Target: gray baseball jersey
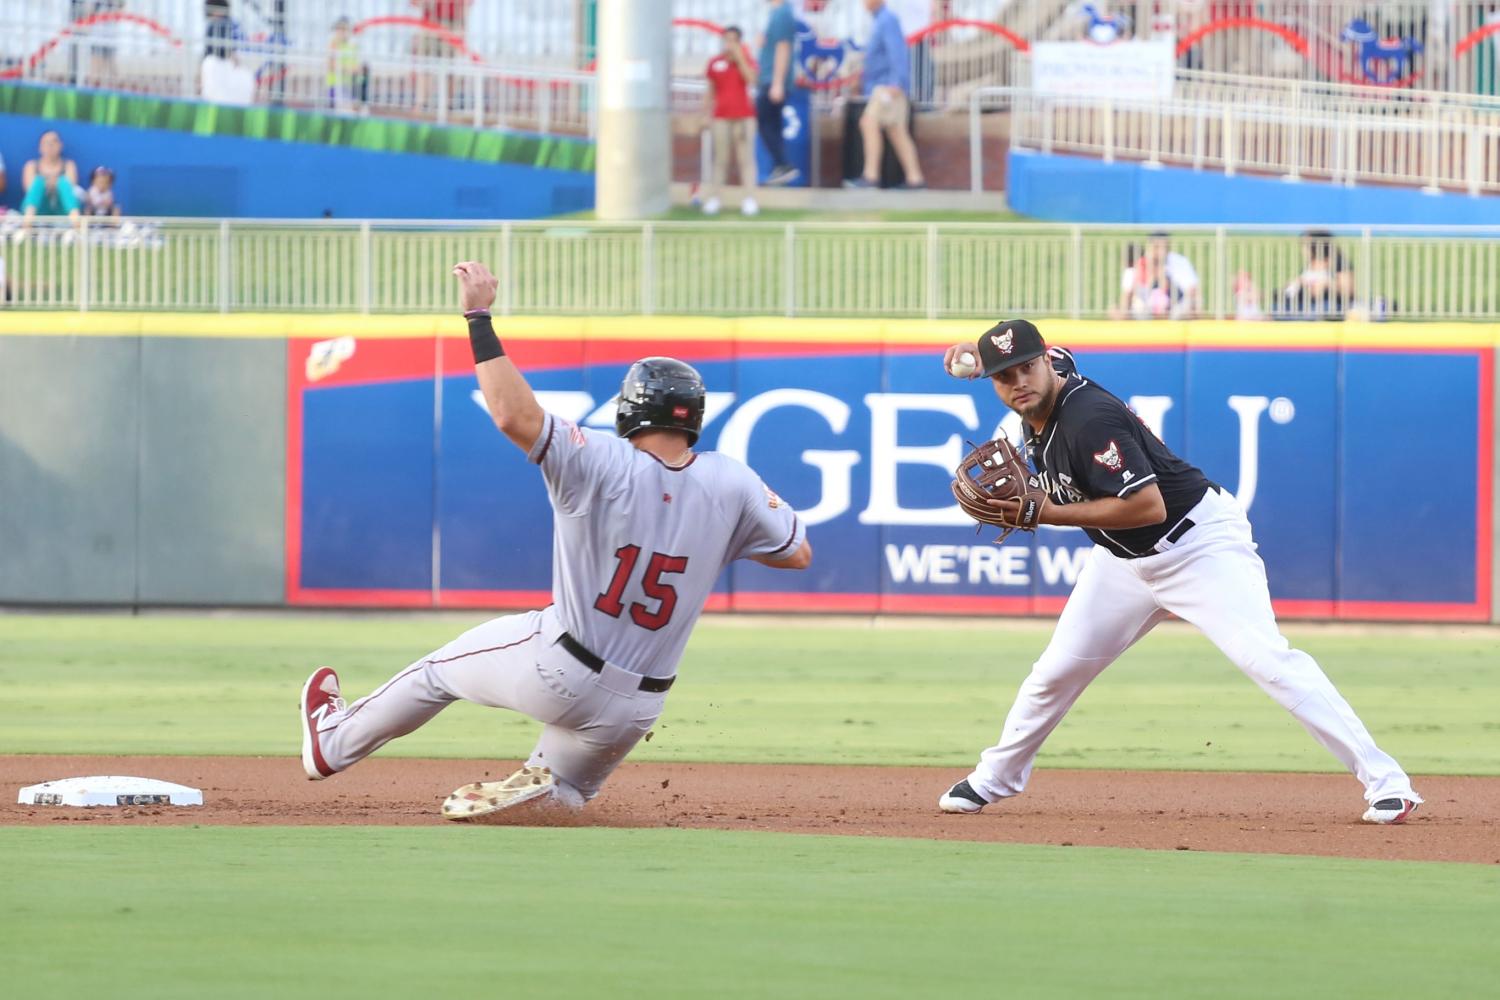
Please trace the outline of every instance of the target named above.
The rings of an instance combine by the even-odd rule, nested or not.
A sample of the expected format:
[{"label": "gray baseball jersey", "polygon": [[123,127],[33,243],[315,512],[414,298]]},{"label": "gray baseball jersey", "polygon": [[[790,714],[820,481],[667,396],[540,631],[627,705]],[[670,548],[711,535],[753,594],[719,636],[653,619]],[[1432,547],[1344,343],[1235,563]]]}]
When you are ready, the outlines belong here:
[{"label": "gray baseball jersey", "polygon": [[541,467],[554,510],[553,601],[562,622],[579,642],[606,661],[648,677],[671,677],[719,573],[734,559],[758,555],[789,556],[801,546],[806,530],[793,511],[745,464],[716,452],[697,453],[681,469],[672,467],[620,437],[580,427],[549,413],[528,458]]}]

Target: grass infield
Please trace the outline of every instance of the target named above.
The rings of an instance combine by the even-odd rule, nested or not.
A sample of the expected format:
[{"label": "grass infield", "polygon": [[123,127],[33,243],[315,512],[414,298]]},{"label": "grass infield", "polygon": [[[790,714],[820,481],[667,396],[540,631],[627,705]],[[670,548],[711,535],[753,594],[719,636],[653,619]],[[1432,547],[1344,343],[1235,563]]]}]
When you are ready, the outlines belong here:
[{"label": "grass infield", "polygon": [[93,829],[0,829],[0,938],[16,996],[148,998],[500,996],[511,997],[917,997],[921,996],[1315,998],[1381,995],[1396,978],[1423,997],[1487,996],[1500,970],[1492,929],[1500,872],[1473,866],[663,830],[447,828],[221,828]]},{"label": "grass infield", "polygon": [[[296,755],[299,744],[294,709],[299,688],[312,667],[326,663],[339,669],[351,701],[484,616],[5,616],[0,621],[0,753],[199,754]],[[964,624],[830,622],[742,619],[704,621],[695,633],[656,735],[633,755],[639,760],[970,765],[978,750],[992,742],[1022,678],[1050,635],[1050,623]],[[1203,637],[1186,628],[1161,628],[1097,680],[1045,746],[1038,766],[1137,769],[1331,771],[1338,765]],[[1500,699],[1493,635],[1484,631],[1322,629],[1291,626],[1290,638],[1316,656],[1380,741],[1414,774],[1500,774],[1500,725],[1491,709]],[[460,704],[381,754],[518,758],[530,749],[538,727],[514,714]]]}]

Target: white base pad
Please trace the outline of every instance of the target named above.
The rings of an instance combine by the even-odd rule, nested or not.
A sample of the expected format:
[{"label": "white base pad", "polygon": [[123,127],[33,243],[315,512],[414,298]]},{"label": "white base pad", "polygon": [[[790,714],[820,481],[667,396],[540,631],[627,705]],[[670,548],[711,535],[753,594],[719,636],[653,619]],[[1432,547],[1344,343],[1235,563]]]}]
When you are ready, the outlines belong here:
[{"label": "white base pad", "polygon": [[156,779],[126,776],[93,776],[61,779],[21,788],[17,804],[82,807],[103,806],[116,807],[162,805],[185,806],[200,806],[204,803],[201,790]]}]

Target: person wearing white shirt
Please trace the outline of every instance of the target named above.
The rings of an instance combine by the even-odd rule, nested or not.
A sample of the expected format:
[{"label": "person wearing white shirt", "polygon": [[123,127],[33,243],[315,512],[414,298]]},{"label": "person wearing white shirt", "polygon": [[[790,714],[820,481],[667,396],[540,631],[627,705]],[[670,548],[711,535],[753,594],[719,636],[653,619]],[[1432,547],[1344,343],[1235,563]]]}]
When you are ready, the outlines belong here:
[{"label": "person wearing white shirt", "polygon": [[1191,262],[1181,254],[1170,250],[1168,234],[1163,231],[1151,234],[1144,254],[1128,263],[1122,274],[1119,303],[1110,312],[1111,318],[1156,319],[1189,319],[1201,309],[1201,290],[1199,278]]}]

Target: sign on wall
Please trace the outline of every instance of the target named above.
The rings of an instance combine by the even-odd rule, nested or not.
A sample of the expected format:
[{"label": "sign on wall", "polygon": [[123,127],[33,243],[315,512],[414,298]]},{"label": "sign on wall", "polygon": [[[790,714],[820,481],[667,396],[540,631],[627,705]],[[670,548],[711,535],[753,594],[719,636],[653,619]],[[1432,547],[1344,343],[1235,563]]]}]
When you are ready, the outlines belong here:
[{"label": "sign on wall", "polygon": [[[1491,361],[1486,350],[1407,352],[1343,349],[1189,349],[1116,345],[1077,350],[1081,372],[1127,401],[1172,446],[1247,506],[1281,613],[1312,617],[1481,620],[1489,618]],[[959,512],[947,488],[966,442],[1019,430],[986,382],[962,383],[945,376],[932,344],[867,344],[737,340],[673,341],[556,339],[506,342],[547,409],[586,426],[613,428],[613,396],[630,361],[648,354],[669,352],[699,367],[710,391],[702,446],[747,460],[806,520],[816,557],[811,570],[792,575],[741,562],[723,574],[711,607],[770,610],[1038,613],[1058,610],[1076,579],[1089,543],[1079,530],[1046,527],[996,545]],[[493,426],[481,400],[464,339],[292,341],[288,478],[288,600],[305,604],[540,606],[551,599],[550,511],[539,474]],[[1392,469],[1421,455],[1424,482],[1392,485]],[[1412,419],[1404,393],[1412,385],[1444,387],[1424,396],[1422,420]],[[1413,523],[1437,533],[1416,558],[1404,537]]]},{"label": "sign on wall", "polygon": [[1034,42],[1030,50],[1033,88],[1040,94],[1055,96],[1082,96],[1131,100],[1169,99],[1173,94],[1176,60],[1172,39],[1122,41],[1102,46],[1092,42]]}]

